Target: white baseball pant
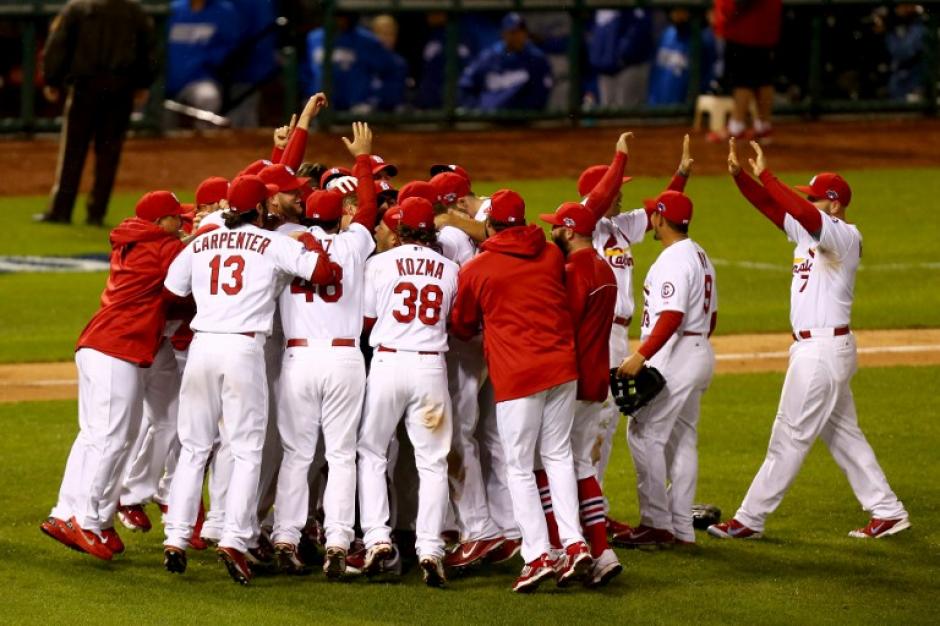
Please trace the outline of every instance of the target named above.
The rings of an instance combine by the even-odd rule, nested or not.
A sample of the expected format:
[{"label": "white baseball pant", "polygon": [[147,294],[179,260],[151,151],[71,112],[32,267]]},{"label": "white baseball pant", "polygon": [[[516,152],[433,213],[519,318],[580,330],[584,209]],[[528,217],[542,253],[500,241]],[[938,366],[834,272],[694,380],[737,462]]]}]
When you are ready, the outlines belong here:
[{"label": "white baseball pant", "polygon": [[512,499],[508,484],[508,471],[505,453],[498,429],[494,394],[491,381],[487,378],[482,385],[479,396],[480,418],[476,434],[480,447],[481,468],[483,472],[489,514],[500,535],[508,539],[517,540],[521,538],[521,533],[514,517]]},{"label": "white baseball pant", "polygon": [[[374,354],[368,378],[363,416],[359,431],[358,456],[358,473],[360,520],[367,548],[390,539],[388,489],[387,483],[388,449],[397,425],[403,415],[408,436],[414,448],[419,484],[418,514],[416,521],[416,550],[420,556],[443,557],[444,545],[441,534],[448,504],[447,456],[451,443],[452,431],[450,398],[448,394],[446,366],[443,356],[400,351],[388,352],[377,350]],[[433,428],[425,425],[436,422]]]},{"label": "white baseball pant", "polygon": [[[285,342],[278,316],[272,334],[265,343],[264,354],[268,388],[268,417],[263,448],[257,498],[256,500],[258,525],[255,530],[256,536],[260,533],[262,522],[271,523],[271,510],[275,500],[278,472],[282,457],[282,448],[279,436],[277,418],[279,381],[284,353]],[[251,547],[256,547],[257,536]]]},{"label": "white baseball pant", "polygon": [[201,532],[201,537],[217,542],[221,539],[225,520],[225,505],[227,498],[228,488],[232,477],[233,459],[228,441],[224,420],[219,421],[219,433],[214,443],[209,466],[209,476],[207,481],[209,500],[209,505]]},{"label": "white baseball pant", "polygon": [[81,348],[76,352],[75,359],[78,372],[79,396],[78,401],[79,432],[69,454],[57,502],[49,515],[65,520],[75,516],[81,528],[101,534],[102,529],[111,528],[120,493],[121,477],[131,447],[137,436],[142,419],[141,370],[137,365],[88,348]]},{"label": "white baseball pant", "polygon": [[267,411],[267,387],[263,353],[264,335],[250,337],[238,334],[200,333],[195,334],[181,386],[178,428],[181,451],[170,494],[166,519],[166,545],[185,549],[191,536],[200,501],[206,464],[218,433],[220,418],[224,421],[232,457],[232,473],[226,494],[224,527],[219,545],[245,552],[253,538],[256,525],[256,500]]},{"label": "white baseball pant", "polygon": [[508,486],[511,494],[514,515],[522,535],[522,556],[527,564],[552,549],[534,472],[537,452],[548,478],[552,502],[561,541],[564,547],[584,540],[580,530],[579,503],[571,446],[571,434],[577,381],[571,381],[523,398],[496,403],[497,425],[505,453],[508,471]]},{"label": "white baseball pant", "polygon": [[[650,360],[649,365],[658,369],[666,379],[666,386],[648,405],[638,410],[629,423],[627,437],[636,471],[641,524],[673,533],[681,540],[695,542],[691,511],[696,491],[698,466],[697,447],[697,429],[701,397],[711,381],[714,367],[714,354],[708,339],[702,336],[679,336],[672,339]],[[667,481],[671,486],[667,491]]]},{"label": "white baseball pant", "polygon": [[297,545],[308,519],[310,495],[309,472],[313,462],[321,429],[329,471],[324,497],[326,545],[347,549],[354,538],[356,477],[356,444],[366,381],[364,359],[358,347],[333,347],[328,339],[318,343],[308,339],[308,347],[291,347],[286,350],[279,383],[277,422],[283,453],[277,483],[274,517],[274,541]]},{"label": "white baseball pant", "polygon": [[791,346],[788,367],[766,457],[735,516],[738,521],[751,529],[762,532],[767,517],[777,508],[796,476],[806,456],[817,437],[822,437],[838,466],[843,470],[856,497],[866,512],[879,519],[896,519],[907,515],[903,505],[891,489],[870,445],[859,427],[850,382],[857,368],[856,344],[854,334],[834,337],[815,337],[794,342]]},{"label": "white baseball pant", "polygon": [[156,498],[161,478],[164,474],[171,452],[178,454],[177,423],[178,404],[181,374],[172,344],[165,339],[159,347],[151,367],[142,370],[143,393],[143,416],[146,429],[138,439],[140,446],[131,460],[120,498],[121,505],[135,505],[144,504]]},{"label": "white baseball pant", "polygon": [[479,394],[486,372],[486,367],[482,349],[481,338],[477,337],[467,343],[451,337],[447,358],[449,388],[453,406],[453,439],[450,453],[448,457],[449,469],[450,493],[460,531],[461,538],[463,542],[496,538],[501,534],[490,516],[480,459],[480,449],[476,433],[480,418]]},{"label": "white baseball pant", "polygon": [[604,434],[600,427],[602,403],[576,400],[574,408],[574,416],[571,434],[571,444],[576,478],[580,480],[596,476],[596,461],[599,456]]},{"label": "white baseball pant", "polygon": [[[598,427],[603,437],[596,466],[596,474],[598,482],[602,484],[610,458],[615,434],[621,418],[621,413],[610,392],[607,398],[600,408]],[[609,341],[610,368],[618,367],[629,356],[628,333],[628,327],[621,324],[614,323],[611,328],[611,333]]]}]

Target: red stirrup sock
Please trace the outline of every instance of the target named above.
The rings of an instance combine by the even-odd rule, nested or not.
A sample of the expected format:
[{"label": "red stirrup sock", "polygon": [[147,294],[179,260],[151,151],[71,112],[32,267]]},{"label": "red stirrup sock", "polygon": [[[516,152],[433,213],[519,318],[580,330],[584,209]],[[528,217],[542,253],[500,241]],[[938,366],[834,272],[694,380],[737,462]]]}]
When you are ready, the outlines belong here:
[{"label": "red stirrup sock", "polygon": [[550,490],[547,475],[544,470],[536,470],[535,475],[538,488],[545,517],[550,541],[553,548],[558,549],[562,548],[558,530],[553,511]]},{"label": "red stirrup sock", "polygon": [[598,558],[608,547],[604,498],[601,488],[594,476],[578,481],[578,491],[580,514],[583,532],[591,547],[591,554],[593,558]]}]

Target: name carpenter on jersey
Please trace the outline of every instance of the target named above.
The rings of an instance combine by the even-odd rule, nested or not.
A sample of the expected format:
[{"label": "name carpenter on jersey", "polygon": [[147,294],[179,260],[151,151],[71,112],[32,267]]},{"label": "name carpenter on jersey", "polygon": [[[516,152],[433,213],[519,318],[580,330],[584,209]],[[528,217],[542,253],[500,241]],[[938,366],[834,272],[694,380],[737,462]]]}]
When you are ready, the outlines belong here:
[{"label": "name carpenter on jersey", "polygon": [[263,255],[271,242],[270,238],[253,233],[232,231],[211,234],[197,239],[193,242],[193,252],[198,253],[203,251],[223,248],[249,250]]}]

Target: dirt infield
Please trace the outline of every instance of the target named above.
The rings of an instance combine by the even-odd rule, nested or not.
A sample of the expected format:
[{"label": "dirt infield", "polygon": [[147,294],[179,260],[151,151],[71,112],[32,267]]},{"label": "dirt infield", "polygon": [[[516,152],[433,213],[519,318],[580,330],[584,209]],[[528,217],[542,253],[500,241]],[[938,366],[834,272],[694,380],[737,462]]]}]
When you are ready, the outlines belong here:
[{"label": "dirt infield", "polygon": [[[400,181],[426,177],[428,164],[457,162],[468,168],[475,180],[492,180],[576,177],[587,164],[605,161],[611,153],[619,128],[504,129],[483,131],[395,132],[377,131],[375,151],[400,167]],[[913,119],[840,122],[783,122],[777,127],[773,152],[774,167],[779,170],[859,169],[914,166],[921,167],[940,166],[940,120]],[[116,186],[125,192],[164,188],[176,190],[194,189],[203,178],[213,175],[232,176],[250,162],[270,155],[270,132],[260,131],[247,133],[217,132],[173,138],[128,140]],[[49,192],[55,167],[58,145],[54,137],[31,141],[9,140],[0,142],[0,195],[41,195]],[[688,130],[685,126],[644,126],[634,123],[622,126],[637,132],[631,151],[631,174],[667,176],[677,165],[681,135]],[[349,163],[349,157],[337,136],[312,135],[306,159],[332,165]],[[726,146],[708,144],[700,134],[693,142],[697,173],[707,174],[725,173]]]},{"label": "dirt infield", "polygon": [[[922,329],[918,330],[881,330],[856,332],[859,349],[859,362],[862,367],[917,366],[940,365],[940,329]],[[11,402],[73,399],[77,397],[77,384],[74,362],[57,363],[14,364],[0,365],[0,402]],[[787,335],[777,334],[719,336],[712,339],[717,359],[716,372],[720,374],[734,373],[786,371],[787,351],[793,340]]]}]

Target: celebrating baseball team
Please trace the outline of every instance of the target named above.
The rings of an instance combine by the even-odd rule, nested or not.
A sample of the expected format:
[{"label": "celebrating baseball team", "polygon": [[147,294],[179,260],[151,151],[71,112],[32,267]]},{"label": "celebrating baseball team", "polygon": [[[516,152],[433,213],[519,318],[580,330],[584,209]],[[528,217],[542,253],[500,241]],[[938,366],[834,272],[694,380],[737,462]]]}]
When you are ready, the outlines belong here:
[{"label": "celebrating baseball team", "polygon": [[[165,527],[164,566],[171,573],[185,574],[188,552],[214,546],[233,580],[246,585],[260,572],[304,574],[320,564],[327,579],[383,579],[401,575],[403,560],[415,559],[427,585],[440,588],[457,572],[465,574],[521,556],[522,570],[511,589],[524,594],[553,578],[558,586],[602,587],[623,571],[612,545],[645,549],[694,546],[696,526],[721,539],[759,539],[817,437],[822,437],[871,521],[850,536],[880,539],[910,528],[908,513],[895,495],[858,425],[850,381],[856,369],[856,345],[849,323],[862,245],[859,230],[845,220],[852,190],[838,174],[822,173],[794,191],[775,178],[758,143],[745,171],[732,138],[727,167],[742,195],[795,244],[790,311],[794,343],[765,459],[735,515],[723,522],[716,508],[696,505],[698,407],[713,375],[715,359],[710,340],[718,321],[719,288],[715,269],[705,250],[689,236],[694,201],[684,192],[693,164],[686,135],[678,169],[665,190],[636,210],[620,210],[631,133],[620,134],[610,164],[587,167],[577,181],[577,197],[539,219],[551,226],[551,242],[540,225],[527,223],[525,201],[507,188],[484,198],[473,193],[471,175],[460,165],[432,165],[428,179],[395,186],[396,167],[373,153],[371,128],[356,122],[345,141],[353,167],[304,164],[310,123],[329,102],[317,93],[289,126],[275,130],[272,158],[251,163],[232,179],[209,177],[196,189],[194,205],[182,205],[170,191],[150,191],[111,233],[111,271],[98,310],[78,339],[79,423],[56,503],[40,530],[64,545],[106,561],[125,551],[114,520],[137,532],[152,529],[144,505],[157,504]],[[634,527],[610,518],[604,478],[621,413],[628,415],[627,440],[636,470],[640,523]],[[639,341],[631,351],[627,332],[634,314],[632,248],[651,231],[658,256],[645,277]]]}]

